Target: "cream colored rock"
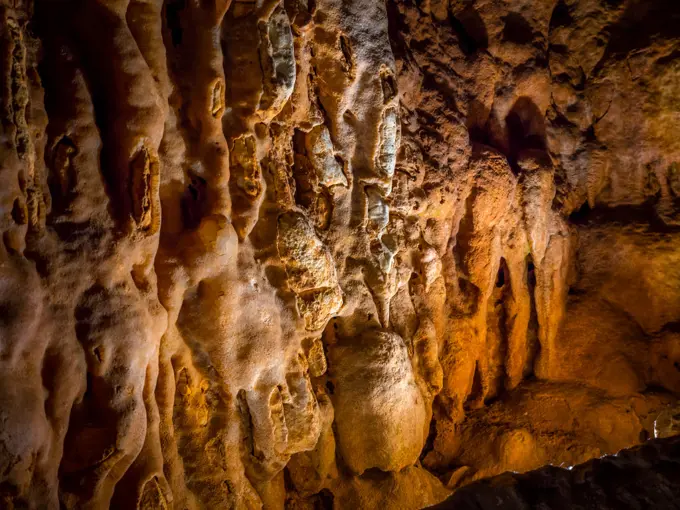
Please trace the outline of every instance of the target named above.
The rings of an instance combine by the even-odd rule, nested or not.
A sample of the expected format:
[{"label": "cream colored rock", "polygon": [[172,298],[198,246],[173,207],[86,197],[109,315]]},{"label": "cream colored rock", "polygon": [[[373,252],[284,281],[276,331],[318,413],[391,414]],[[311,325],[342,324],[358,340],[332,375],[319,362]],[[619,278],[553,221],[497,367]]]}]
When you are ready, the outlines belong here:
[{"label": "cream colored rock", "polygon": [[347,186],[347,179],[339,162],[336,160],[333,146],[328,128],[324,125],[320,125],[313,128],[305,137],[305,144],[308,157],[316,173],[319,184],[326,187],[337,185]]},{"label": "cream colored rock", "polygon": [[259,107],[263,118],[270,119],[279,113],[293,92],[296,78],[296,67],[292,33],[289,19],[283,5],[279,5],[271,13],[268,19],[259,22],[258,26],[260,49],[260,64],[263,75],[263,89]]},{"label": "cream colored rock", "polygon": [[285,265],[289,285],[292,290],[298,293],[337,285],[337,277],[333,259],[327,247],[320,241],[308,220],[300,213],[291,212],[281,215],[278,221],[277,248],[280,256]]},{"label": "cream colored rock", "polygon": [[338,285],[329,288],[307,292],[297,297],[297,307],[300,314],[304,319],[306,329],[311,331],[323,328],[331,317],[339,311],[343,304],[343,294]]},{"label": "cream colored rock", "polygon": [[311,338],[302,343],[305,350],[305,355],[309,369],[309,374],[313,377],[319,377],[325,374],[327,369],[327,362],[322,341],[318,338]]},{"label": "cream colored rock", "polygon": [[396,108],[391,107],[384,110],[381,122],[379,128],[379,143],[375,161],[375,166],[381,177],[390,182],[394,174],[396,163],[396,158],[400,140],[400,127],[398,114]]},{"label": "cream colored rock", "polygon": [[332,428],[334,417],[333,407],[328,396],[321,393],[318,397],[322,420],[322,429],[318,441],[313,450],[299,453],[292,457],[288,467],[292,479],[298,491],[304,494],[313,494],[319,492],[328,483],[330,478],[337,476],[337,470],[335,462],[335,449],[336,445]]},{"label": "cream colored rock", "polygon": [[385,201],[382,190],[375,186],[370,186],[365,188],[367,203],[368,228],[371,233],[382,233],[385,229],[389,221],[389,207]]},{"label": "cream colored rock", "polygon": [[330,375],[334,382],[335,389],[331,399],[335,408],[338,446],[343,459],[353,472],[359,474],[371,468],[377,468],[383,471],[397,471],[415,462],[424,444],[428,425],[424,399],[416,383],[406,347],[400,337],[392,333],[380,331],[368,331],[355,341],[334,347],[330,354]]},{"label": "cream colored rock", "polygon": [[676,406],[664,410],[661,412],[654,422],[654,437],[659,438],[672,437],[680,434],[680,406]]},{"label": "cream colored rock", "polygon": [[331,316],[339,310],[343,303],[342,292],[338,285],[334,262],[328,250],[317,237],[313,228],[305,217],[297,213],[286,213],[279,218],[277,240],[277,245],[280,256],[285,265],[289,286],[297,295],[297,308],[305,322],[306,330],[315,330],[323,327]]}]

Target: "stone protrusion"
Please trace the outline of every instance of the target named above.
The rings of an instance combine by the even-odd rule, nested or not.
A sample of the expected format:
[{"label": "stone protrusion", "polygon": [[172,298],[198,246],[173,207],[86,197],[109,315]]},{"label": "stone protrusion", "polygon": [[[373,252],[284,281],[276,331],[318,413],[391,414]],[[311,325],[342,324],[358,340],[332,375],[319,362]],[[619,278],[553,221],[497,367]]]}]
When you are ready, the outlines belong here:
[{"label": "stone protrusion", "polygon": [[293,37],[288,16],[283,6],[279,5],[272,12],[268,20],[261,20],[258,25],[260,50],[259,48],[260,64],[263,75],[263,89],[259,107],[261,116],[266,119],[270,119],[279,113],[292,94],[296,77],[296,66],[293,43]]},{"label": "stone protrusion", "polygon": [[375,166],[381,178],[386,180],[387,185],[391,187],[391,182],[394,175],[398,150],[400,141],[400,133],[399,118],[397,110],[393,107],[388,107],[383,113],[382,119],[379,128],[379,143],[375,161]]},{"label": "stone protrusion", "polygon": [[343,168],[336,158],[332,142],[328,128],[324,124],[313,128],[305,137],[305,147],[307,152],[307,156],[316,174],[318,184],[327,188],[336,185],[348,186],[348,183]]},{"label": "stone protrusion", "polygon": [[401,338],[394,333],[368,330],[357,341],[333,348],[330,360],[330,375],[336,383],[336,389],[331,399],[335,408],[338,446],[345,462],[354,473],[360,474],[371,468],[377,468],[383,471],[398,471],[416,461],[425,442],[428,424],[424,401],[415,379],[406,346]]},{"label": "stone protrusion", "polygon": [[249,197],[253,199],[257,198],[262,192],[262,178],[259,164],[256,155],[256,150],[254,138],[249,135],[237,138],[234,142],[230,153],[231,163],[231,171],[236,181],[236,185]]},{"label": "stone protrusion", "polygon": [[327,362],[322,341],[318,338],[312,338],[306,340],[303,344],[306,359],[309,370],[309,374],[313,377],[320,377],[326,373],[327,367]]},{"label": "stone protrusion", "polygon": [[339,287],[334,262],[328,248],[320,241],[308,220],[301,213],[289,212],[280,216],[278,222],[277,247],[279,255],[284,265],[287,276],[287,284],[297,295],[298,310],[303,317],[308,331],[323,327],[329,318],[339,310],[343,302],[342,293]]},{"label": "stone protrusion", "polygon": [[372,233],[379,234],[383,232],[387,226],[389,221],[389,207],[386,202],[382,190],[374,186],[365,187],[365,191],[367,199],[368,230]]},{"label": "stone protrusion", "polygon": [[132,206],[132,213],[137,229],[147,235],[154,235],[160,227],[160,209],[159,186],[160,179],[159,170],[160,163],[156,155],[148,148],[142,147],[131,161],[130,168],[130,199]]}]

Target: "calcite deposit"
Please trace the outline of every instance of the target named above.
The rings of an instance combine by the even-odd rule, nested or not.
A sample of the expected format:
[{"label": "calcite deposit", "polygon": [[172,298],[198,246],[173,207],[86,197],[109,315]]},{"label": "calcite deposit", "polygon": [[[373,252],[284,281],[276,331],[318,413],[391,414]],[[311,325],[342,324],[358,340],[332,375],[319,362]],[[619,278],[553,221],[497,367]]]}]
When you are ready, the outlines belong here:
[{"label": "calcite deposit", "polygon": [[461,486],[508,471],[525,472],[550,464],[570,466],[680,431],[677,409],[680,388],[680,3],[671,0],[0,0],[0,507],[10,509],[415,509],[439,503]]}]

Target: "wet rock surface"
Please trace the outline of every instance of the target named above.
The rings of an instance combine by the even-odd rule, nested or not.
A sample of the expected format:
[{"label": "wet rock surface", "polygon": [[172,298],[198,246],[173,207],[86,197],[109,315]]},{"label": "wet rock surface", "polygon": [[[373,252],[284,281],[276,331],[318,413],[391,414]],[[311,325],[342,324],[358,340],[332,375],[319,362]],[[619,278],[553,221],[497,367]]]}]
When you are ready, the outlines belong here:
[{"label": "wet rock surface", "polygon": [[[550,464],[573,465],[676,432],[680,378],[680,6],[673,0],[446,1],[442,0],[0,0],[0,463],[0,505],[4,508],[178,508],[317,508],[414,509],[438,503],[456,489],[508,471],[528,471]],[[660,443],[647,445],[664,470]],[[655,460],[635,467],[654,477]]]}]

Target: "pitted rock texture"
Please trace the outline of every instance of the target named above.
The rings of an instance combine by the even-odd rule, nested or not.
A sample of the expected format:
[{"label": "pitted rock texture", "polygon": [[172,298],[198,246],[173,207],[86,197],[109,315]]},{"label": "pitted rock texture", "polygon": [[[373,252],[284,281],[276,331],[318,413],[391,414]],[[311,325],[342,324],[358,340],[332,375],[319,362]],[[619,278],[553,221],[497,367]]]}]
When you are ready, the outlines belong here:
[{"label": "pitted rock texture", "polygon": [[0,0],[0,230],[0,504],[3,508],[70,509],[332,508],[415,509],[440,502],[460,486],[507,471],[527,471],[549,464],[576,464],[658,437],[677,434],[680,368],[680,4],[670,0]]}]

